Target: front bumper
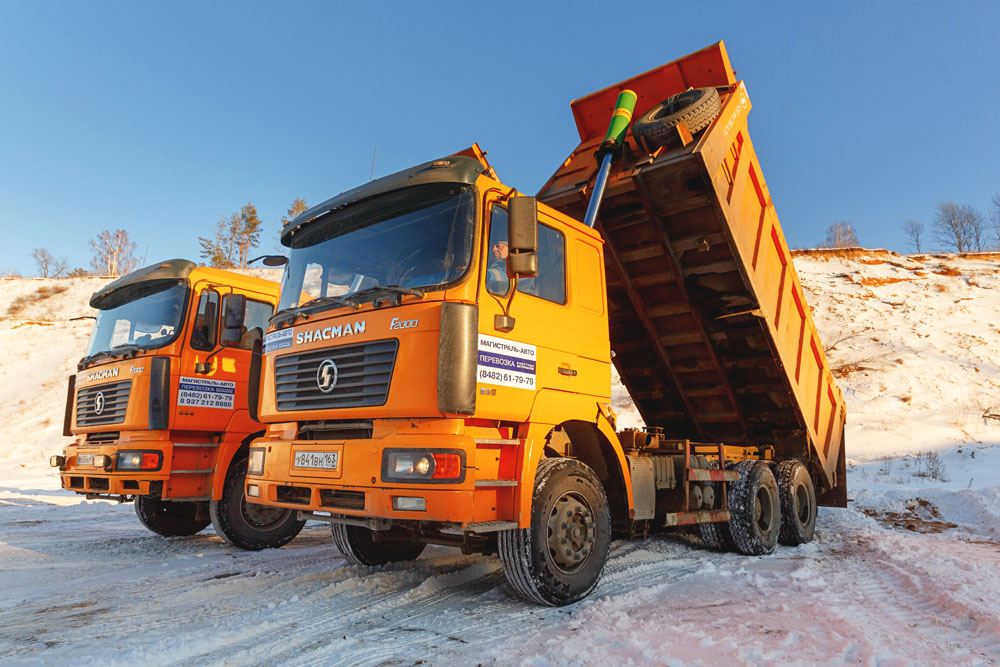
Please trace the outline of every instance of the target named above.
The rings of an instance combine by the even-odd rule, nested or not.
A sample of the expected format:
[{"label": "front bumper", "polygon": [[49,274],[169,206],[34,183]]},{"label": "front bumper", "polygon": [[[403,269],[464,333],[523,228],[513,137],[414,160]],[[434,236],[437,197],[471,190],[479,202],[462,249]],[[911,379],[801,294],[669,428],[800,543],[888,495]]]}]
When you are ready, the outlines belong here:
[{"label": "front bumper", "polygon": [[[159,495],[169,477],[169,450],[160,445],[145,442],[139,447],[136,443],[82,446],[72,446],[66,449],[64,465],[60,469],[61,488],[92,496],[97,495],[102,496]],[[131,451],[139,449],[146,452],[153,451],[160,452],[161,464],[159,470],[114,471],[114,467],[119,451]],[[110,470],[104,467],[79,463],[81,453],[90,456],[106,456],[110,458],[111,463]]]},{"label": "front bumper", "polygon": [[[247,501],[279,507],[353,517],[434,522],[462,525],[478,522],[496,520],[506,506],[512,506],[508,498],[501,498],[495,488],[477,488],[476,479],[485,463],[483,455],[478,458],[475,439],[462,435],[423,435],[419,436],[396,436],[377,439],[334,441],[303,441],[257,440],[250,446],[266,448],[262,475],[247,475]],[[465,475],[461,482],[429,483],[425,481],[414,483],[386,482],[382,481],[382,456],[385,449],[413,449],[460,450],[465,453]],[[339,465],[336,470],[301,469],[293,465],[295,452],[338,452]],[[423,499],[424,509],[399,509],[394,506],[394,498]]]},{"label": "front bumper", "polygon": [[[80,440],[64,450],[59,471],[62,488],[91,497],[104,497],[120,499],[124,496],[149,495],[166,498],[203,498],[211,495],[215,461],[219,444],[210,442],[200,443],[184,443],[174,442],[169,431],[157,432],[123,432],[118,440],[103,442],[89,442],[81,436]],[[159,464],[155,469],[119,470],[117,466],[119,452],[141,452],[158,454]],[[111,464],[105,466],[91,464],[92,457],[107,457]]]}]

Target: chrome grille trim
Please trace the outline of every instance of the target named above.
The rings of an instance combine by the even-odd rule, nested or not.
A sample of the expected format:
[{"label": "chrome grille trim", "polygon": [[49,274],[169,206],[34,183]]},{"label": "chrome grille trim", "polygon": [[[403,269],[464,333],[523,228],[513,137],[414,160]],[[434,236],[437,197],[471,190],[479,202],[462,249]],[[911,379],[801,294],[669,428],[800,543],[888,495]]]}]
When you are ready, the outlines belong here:
[{"label": "chrome grille trim", "polygon": [[[127,409],[131,386],[131,379],[79,388],[77,393],[76,414],[76,420],[77,426],[82,427],[120,423],[124,422]],[[96,397],[101,392],[104,397],[104,407],[101,415],[95,414]]]},{"label": "chrome grille trim", "polygon": [[[275,396],[277,409],[283,411],[349,408],[378,406],[386,404],[398,348],[397,338],[345,345],[280,356],[275,359]],[[332,391],[325,393],[320,391],[316,378],[320,364],[326,359],[332,359],[338,368],[337,382]]]}]

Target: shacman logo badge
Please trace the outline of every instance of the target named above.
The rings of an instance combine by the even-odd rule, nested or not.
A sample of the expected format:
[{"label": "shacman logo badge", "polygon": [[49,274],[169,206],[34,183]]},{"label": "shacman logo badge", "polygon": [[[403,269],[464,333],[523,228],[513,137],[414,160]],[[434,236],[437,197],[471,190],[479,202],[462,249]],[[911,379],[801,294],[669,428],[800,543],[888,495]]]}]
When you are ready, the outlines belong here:
[{"label": "shacman logo badge", "polygon": [[316,379],[317,385],[320,391],[324,393],[330,393],[335,387],[338,380],[339,372],[335,362],[331,359],[327,358],[322,361],[317,370]]},{"label": "shacman logo badge", "polygon": [[94,411],[96,415],[100,415],[103,413],[105,406],[105,397],[103,392],[98,392],[95,398]]}]

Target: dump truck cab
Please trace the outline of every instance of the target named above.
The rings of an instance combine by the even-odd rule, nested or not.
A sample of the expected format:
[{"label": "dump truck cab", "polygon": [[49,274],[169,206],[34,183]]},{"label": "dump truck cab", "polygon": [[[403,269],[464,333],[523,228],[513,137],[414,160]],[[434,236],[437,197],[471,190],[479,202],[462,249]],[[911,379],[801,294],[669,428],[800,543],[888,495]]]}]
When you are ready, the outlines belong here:
[{"label": "dump truck cab", "polygon": [[[608,341],[601,238],[594,230],[503,185],[477,147],[375,181],[318,205],[287,224],[281,241],[290,247],[279,310],[265,339],[260,414],[268,433],[251,446],[247,499],[303,511],[302,516],[365,529],[395,526],[411,537],[485,549],[497,530],[528,527],[535,465],[548,445],[565,451],[566,442],[550,442],[553,430],[566,429],[578,434],[583,454],[619,492],[615,499],[626,513],[630,494],[623,456],[609,444],[615,433],[610,404],[611,350]],[[507,234],[510,227],[537,233],[537,273],[531,277],[508,275],[508,257],[533,254],[515,246]],[[378,538],[397,539],[394,528]]]},{"label": "dump truck cab", "polygon": [[78,364],[78,373],[69,378],[64,433],[75,440],[50,462],[59,469],[62,487],[88,497],[135,501],[137,515],[149,529],[166,536],[194,534],[214,521],[220,536],[247,549],[273,546],[294,536],[303,525],[287,512],[241,511],[243,474],[250,438],[262,428],[249,414],[247,397],[251,372],[258,368],[260,343],[278,299],[279,286],[274,282],[200,266],[186,260],[174,259],[143,268],[113,282],[94,294],[89,304],[98,311],[86,354]]},{"label": "dump truck cab", "polygon": [[[544,604],[568,604],[596,587],[613,536],[628,537],[695,525],[707,547],[768,554],[780,540],[791,546],[812,540],[818,493],[832,505],[843,499],[843,400],[829,372],[772,207],[764,198],[755,209],[749,193],[767,193],[745,128],[748,102],[720,44],[630,80],[643,111],[696,84],[724,94],[725,105],[694,130],[685,127],[639,143],[629,134],[610,179],[596,229],[580,222],[598,172],[599,132],[613,115],[621,83],[574,103],[581,141],[535,199],[501,183],[478,146],[365,184],[314,207],[286,225],[281,238],[290,251],[278,311],[265,338],[259,414],[268,431],[251,445],[246,500],[329,522],[338,548],[353,563],[372,565],[415,558],[428,542],[456,546],[467,552],[498,553],[512,588],[524,597]],[[619,431],[610,404],[612,362],[638,405],[647,429]]]}]

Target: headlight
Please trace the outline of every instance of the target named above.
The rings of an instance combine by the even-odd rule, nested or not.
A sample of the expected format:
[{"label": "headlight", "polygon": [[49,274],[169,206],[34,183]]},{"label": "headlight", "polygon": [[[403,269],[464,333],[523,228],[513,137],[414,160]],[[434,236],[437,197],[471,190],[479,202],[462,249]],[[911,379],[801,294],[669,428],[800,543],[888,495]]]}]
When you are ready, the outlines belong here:
[{"label": "headlight", "polygon": [[383,451],[382,474],[383,481],[437,483],[456,483],[464,480],[465,472],[465,452],[461,450],[425,450],[403,449],[388,449]]},{"label": "headlight", "polygon": [[259,476],[263,474],[266,449],[262,447],[260,448],[251,448],[249,451],[248,468],[247,473],[248,475]]},{"label": "headlight", "polygon": [[118,451],[115,469],[120,471],[137,470],[143,470],[152,471],[159,470],[162,464],[162,452],[156,451]]},{"label": "headlight", "polygon": [[50,457],[50,466],[62,468],[65,464],[65,456],[59,455],[55,455]]}]

